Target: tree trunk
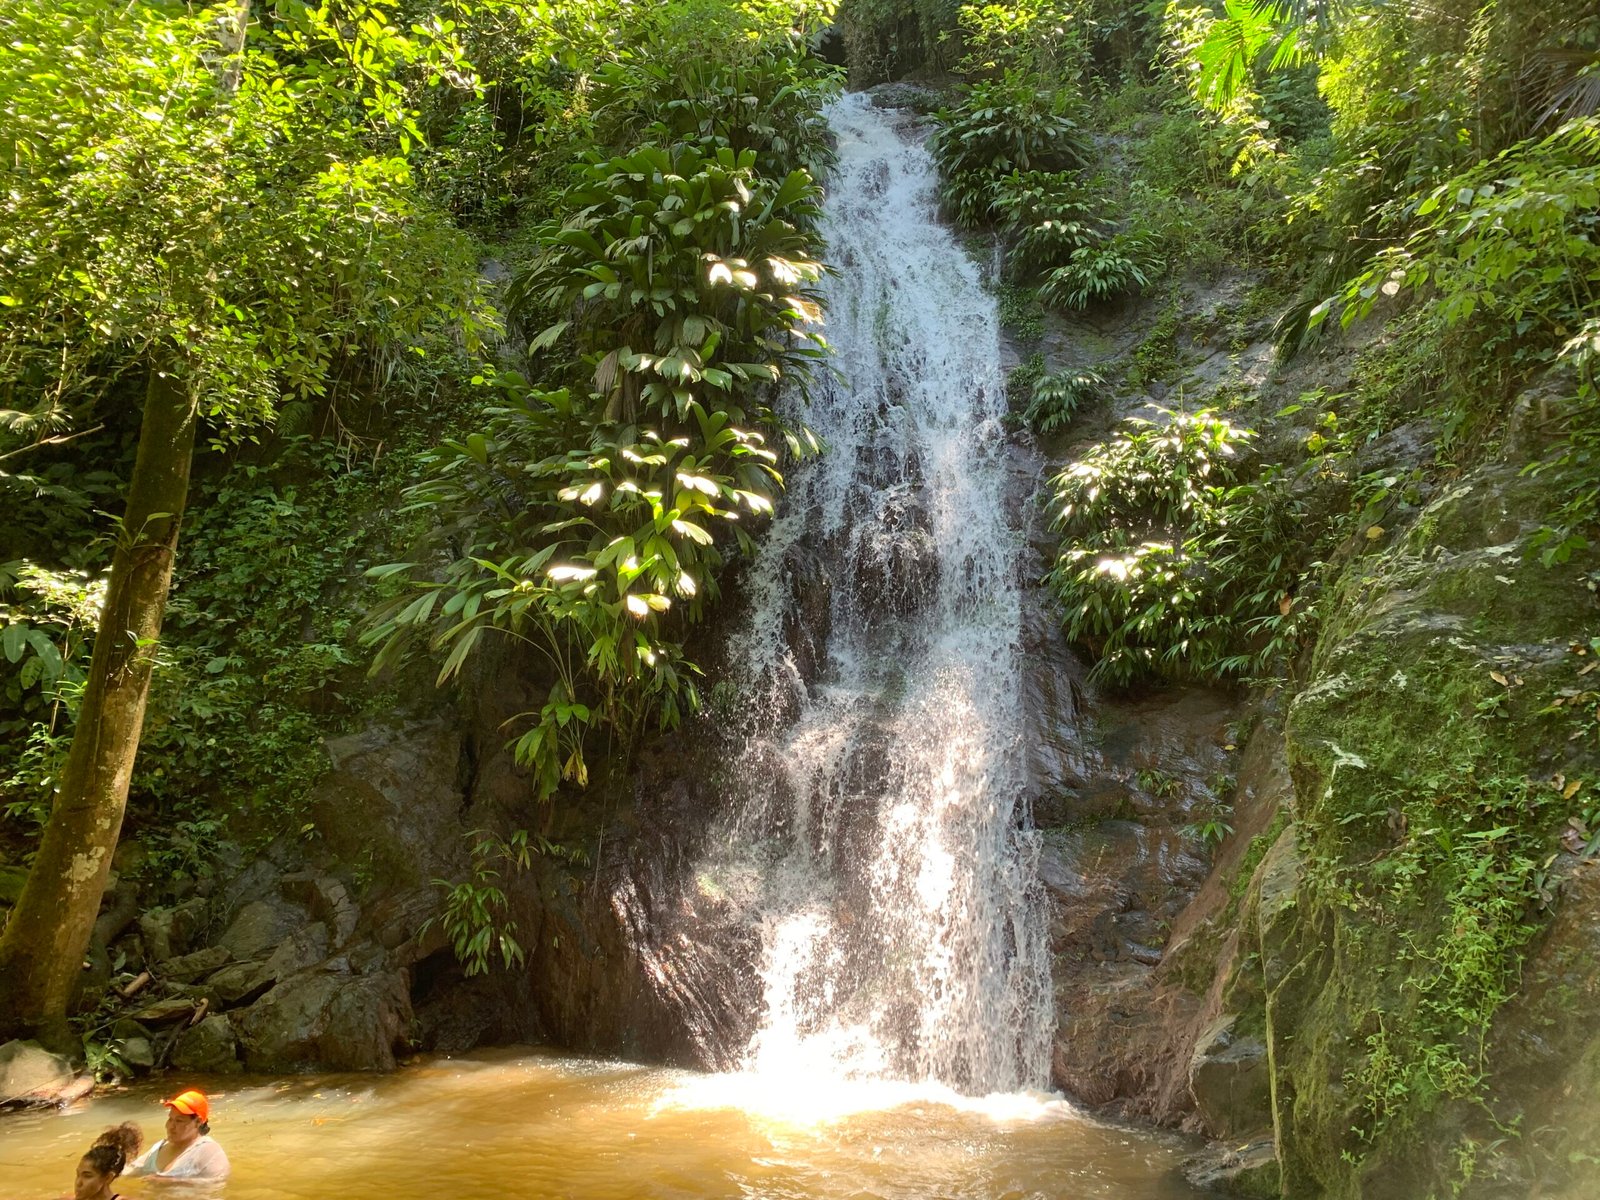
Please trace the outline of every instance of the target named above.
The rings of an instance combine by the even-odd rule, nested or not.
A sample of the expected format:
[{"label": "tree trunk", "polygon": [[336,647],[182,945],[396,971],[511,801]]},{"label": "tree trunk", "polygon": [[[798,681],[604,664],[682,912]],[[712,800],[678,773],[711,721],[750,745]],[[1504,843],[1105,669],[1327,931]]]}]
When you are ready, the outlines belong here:
[{"label": "tree trunk", "polygon": [[151,369],[136,459],[87,681],[60,788],[22,895],[0,938],[0,1041],[11,1036],[36,1037],[51,1048],[71,1048],[66,1023],[67,1008],[92,934],[121,827],[131,775],[140,738],[159,632],[170,586],[180,522],[187,496],[196,422],[196,405],[175,381]]}]

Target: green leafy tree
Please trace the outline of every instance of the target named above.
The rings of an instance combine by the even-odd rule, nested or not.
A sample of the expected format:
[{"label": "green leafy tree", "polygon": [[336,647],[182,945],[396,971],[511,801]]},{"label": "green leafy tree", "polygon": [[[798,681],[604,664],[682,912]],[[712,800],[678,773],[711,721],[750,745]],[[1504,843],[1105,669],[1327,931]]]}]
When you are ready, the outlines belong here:
[{"label": "green leafy tree", "polygon": [[443,658],[440,682],[455,674],[484,634],[515,637],[536,648],[553,678],[546,701],[516,743],[517,757],[533,769],[537,794],[547,798],[564,780],[586,783],[585,734],[602,726],[626,746],[649,719],[669,729],[698,698],[678,637],[716,594],[718,572],[730,550],[750,546],[746,525],[770,513],[781,486],[780,454],[770,445],[786,434],[792,454],[816,449],[804,430],[788,430],[774,407],[779,384],[802,383],[825,346],[807,327],[821,316],[812,287],[823,269],[813,256],[819,192],[803,169],[774,180],[755,173],[757,150],[680,145],[590,162],[566,199],[571,217],[541,230],[541,252],[513,285],[512,304],[525,323],[550,322],[532,341],[570,387],[541,391],[513,372],[488,380],[502,395],[483,430],[441,448],[432,477],[412,488],[414,503],[441,518],[419,561],[377,568],[377,575],[408,575],[420,593],[400,594],[378,611],[368,640],[385,643],[376,665],[389,663],[420,633]]},{"label": "green leafy tree", "polygon": [[419,139],[405,80],[463,76],[446,29],[426,20],[401,33],[393,2],[277,5],[266,28],[252,26],[246,2],[204,7],[156,2],[109,6],[86,0],[17,0],[0,15],[0,37],[9,49],[0,64],[0,224],[8,233],[0,263],[0,387],[9,403],[8,425],[41,442],[96,405],[143,401],[138,450],[71,748],[26,888],[0,940],[0,1036],[21,1031],[64,1042],[65,1016],[116,845],[142,725],[199,425],[234,431],[268,416],[281,396],[317,397],[352,357],[376,346],[413,344],[441,320],[472,331],[473,262],[455,234],[417,202],[405,156]]}]

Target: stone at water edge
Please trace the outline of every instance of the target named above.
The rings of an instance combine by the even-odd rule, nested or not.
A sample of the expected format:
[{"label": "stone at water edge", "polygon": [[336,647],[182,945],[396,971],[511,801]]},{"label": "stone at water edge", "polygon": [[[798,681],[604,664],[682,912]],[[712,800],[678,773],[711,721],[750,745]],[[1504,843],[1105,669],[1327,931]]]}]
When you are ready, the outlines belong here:
[{"label": "stone at water edge", "polygon": [[250,1070],[268,1072],[316,1067],[350,1070],[393,1070],[395,1047],[403,1045],[413,1016],[403,974],[395,972],[362,976],[343,976],[310,969],[280,983],[250,1007],[234,1014],[242,1054]]},{"label": "stone at water edge", "polygon": [[1216,1145],[1206,1152],[1192,1157],[1183,1164],[1183,1175],[1190,1184],[1211,1194],[1276,1200],[1280,1195],[1280,1171],[1272,1138],[1268,1135],[1237,1146]]},{"label": "stone at water edge", "polygon": [[0,1106],[28,1106],[60,1103],[82,1094],[75,1086],[77,1075],[70,1062],[64,1057],[50,1053],[35,1043],[15,1040],[0,1046]]},{"label": "stone at water edge", "polygon": [[1235,1014],[1222,1014],[1198,1037],[1189,1068],[1189,1086],[1196,1106],[1211,1136],[1235,1137],[1271,1127],[1270,1085],[1265,1044],[1260,1037],[1238,1035]]},{"label": "stone at water edge", "polygon": [[197,1074],[228,1074],[242,1071],[243,1066],[238,1057],[237,1037],[228,1016],[212,1013],[192,1028],[180,1035],[172,1059],[172,1066],[177,1070]]},{"label": "stone at water edge", "polygon": [[117,1054],[126,1065],[137,1070],[143,1071],[152,1069],[155,1064],[155,1056],[152,1044],[148,1037],[133,1037],[121,1041],[117,1049]]}]

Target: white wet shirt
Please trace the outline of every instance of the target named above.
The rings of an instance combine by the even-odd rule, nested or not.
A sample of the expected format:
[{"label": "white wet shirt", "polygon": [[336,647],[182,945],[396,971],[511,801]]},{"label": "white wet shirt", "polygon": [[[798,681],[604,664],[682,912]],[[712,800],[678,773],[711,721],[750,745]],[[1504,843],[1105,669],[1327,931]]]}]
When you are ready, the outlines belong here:
[{"label": "white wet shirt", "polygon": [[130,1176],[148,1175],[162,1178],[217,1179],[225,1178],[230,1173],[230,1165],[223,1148],[208,1135],[202,1135],[162,1171],[158,1169],[159,1154],[165,1145],[165,1139],[159,1140],[127,1169],[126,1174]]}]

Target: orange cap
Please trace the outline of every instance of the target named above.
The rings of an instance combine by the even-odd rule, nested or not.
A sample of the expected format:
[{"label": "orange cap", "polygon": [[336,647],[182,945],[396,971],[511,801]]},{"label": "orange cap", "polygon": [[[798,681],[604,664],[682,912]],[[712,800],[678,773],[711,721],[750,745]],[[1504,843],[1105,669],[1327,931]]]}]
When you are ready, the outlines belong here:
[{"label": "orange cap", "polygon": [[205,1094],[197,1090],[187,1090],[171,1099],[162,1100],[162,1104],[183,1114],[195,1116],[203,1123],[209,1123],[209,1103]]}]

